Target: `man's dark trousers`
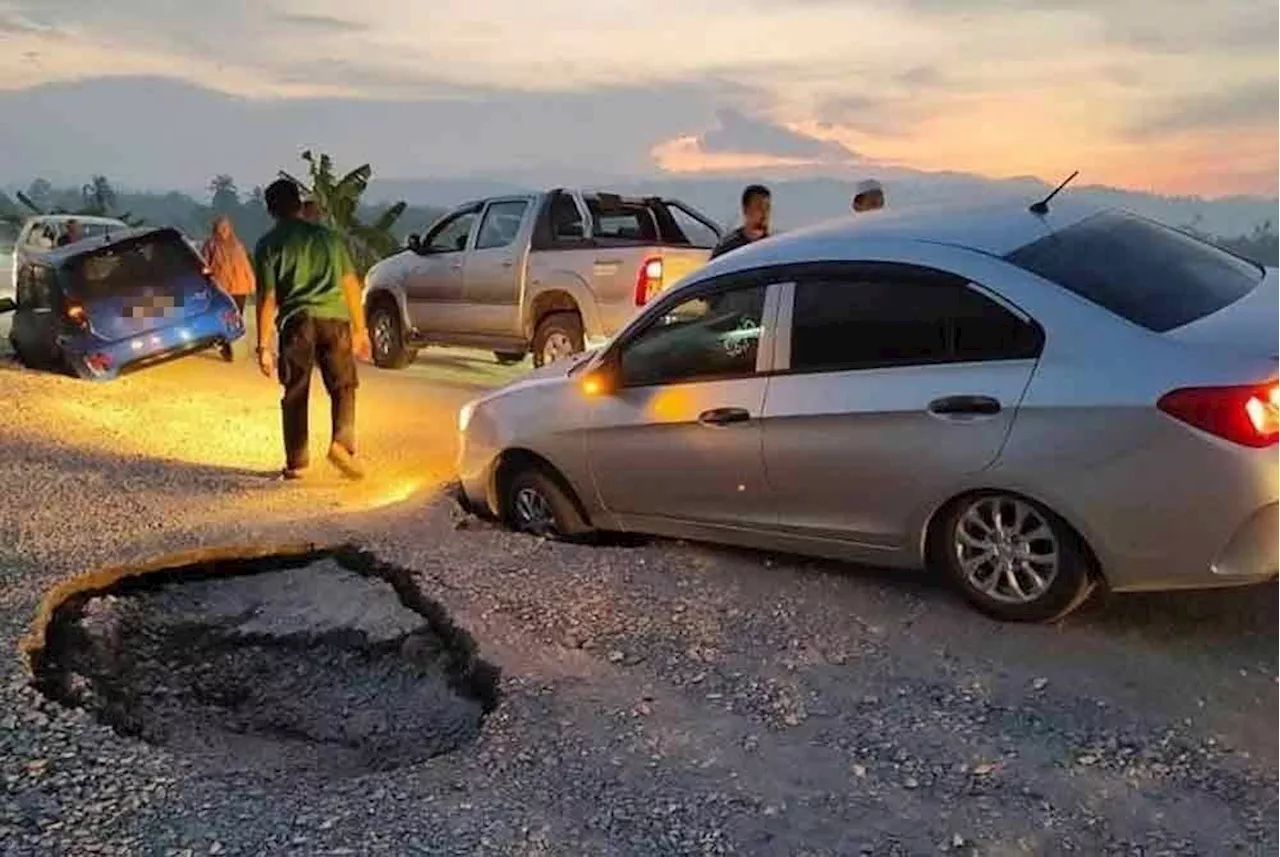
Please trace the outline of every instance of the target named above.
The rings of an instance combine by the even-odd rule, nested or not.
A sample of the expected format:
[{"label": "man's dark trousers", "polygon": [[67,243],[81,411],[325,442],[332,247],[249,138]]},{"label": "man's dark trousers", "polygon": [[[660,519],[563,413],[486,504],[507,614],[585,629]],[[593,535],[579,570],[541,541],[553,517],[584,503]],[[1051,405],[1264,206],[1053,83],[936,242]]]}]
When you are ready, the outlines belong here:
[{"label": "man's dark trousers", "polygon": [[313,370],[318,366],[331,403],[332,441],[355,454],[355,394],[358,382],[352,347],[351,325],[347,320],[315,318],[302,314],[289,319],[280,333],[279,379],[284,388],[282,403],[283,430],[286,452],[286,464],[289,469],[304,469],[309,463],[308,414],[310,382]]}]

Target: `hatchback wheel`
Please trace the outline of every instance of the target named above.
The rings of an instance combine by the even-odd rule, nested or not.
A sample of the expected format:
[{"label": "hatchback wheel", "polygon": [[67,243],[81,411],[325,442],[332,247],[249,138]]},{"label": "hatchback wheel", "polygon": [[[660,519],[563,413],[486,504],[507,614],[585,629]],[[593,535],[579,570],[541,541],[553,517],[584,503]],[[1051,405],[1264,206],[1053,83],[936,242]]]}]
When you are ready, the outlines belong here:
[{"label": "hatchback wheel", "polygon": [[985,613],[999,619],[1015,621],[1050,621],[1064,616],[1085,602],[1096,582],[1091,560],[1078,535],[1050,510],[1026,498],[1008,493],[985,493],[964,498],[952,506],[936,534],[934,552],[954,582],[972,604]]},{"label": "hatchback wheel", "polygon": [[566,539],[577,538],[590,532],[590,527],[583,519],[567,490],[560,485],[558,480],[540,468],[531,466],[518,472],[507,482],[503,504],[504,517],[507,524],[515,530],[549,538]]}]

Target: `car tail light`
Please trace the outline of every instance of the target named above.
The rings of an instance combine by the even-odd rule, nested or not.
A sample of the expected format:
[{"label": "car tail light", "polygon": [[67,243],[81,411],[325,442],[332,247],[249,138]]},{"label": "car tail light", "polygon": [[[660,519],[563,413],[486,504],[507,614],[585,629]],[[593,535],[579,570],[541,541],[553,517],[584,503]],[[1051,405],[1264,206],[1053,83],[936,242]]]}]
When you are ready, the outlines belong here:
[{"label": "car tail light", "polygon": [[662,289],[663,281],[663,261],[661,257],[650,257],[645,259],[638,270],[635,291],[635,306],[643,306]]},{"label": "car tail light", "polygon": [[225,310],[221,315],[221,320],[226,327],[237,328],[242,325],[242,315],[236,310]]},{"label": "car tail light", "polygon": [[111,359],[108,354],[100,353],[95,353],[87,356],[85,359],[86,364],[94,371],[100,373],[107,371],[111,368]]},{"label": "car tail light", "polygon": [[83,328],[88,326],[88,318],[85,308],[79,304],[72,303],[67,306],[65,311],[65,315],[68,321],[77,326]]},{"label": "car tail light", "polygon": [[1273,383],[1243,386],[1185,388],[1172,391],[1162,396],[1158,403],[1160,410],[1192,426],[1222,438],[1248,447],[1261,448],[1276,444],[1280,434],[1280,385]]}]

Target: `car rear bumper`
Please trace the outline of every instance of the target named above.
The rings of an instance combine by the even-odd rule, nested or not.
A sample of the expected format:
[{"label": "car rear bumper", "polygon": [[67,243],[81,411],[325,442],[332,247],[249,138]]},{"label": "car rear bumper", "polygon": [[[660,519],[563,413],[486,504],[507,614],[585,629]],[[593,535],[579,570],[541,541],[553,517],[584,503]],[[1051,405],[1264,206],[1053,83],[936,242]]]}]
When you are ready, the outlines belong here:
[{"label": "car rear bumper", "polygon": [[[1170,520],[1160,540],[1168,549],[1136,554],[1111,555],[1102,562],[1110,589],[1119,592],[1128,592],[1218,588],[1249,585],[1276,578],[1280,568],[1280,503],[1270,498],[1252,506],[1237,506],[1231,523],[1220,528],[1215,539],[1202,531],[1198,537],[1190,537],[1179,530],[1195,533],[1204,522]],[[1187,509],[1188,516],[1197,514],[1193,509]]]},{"label": "car rear bumper", "polygon": [[99,380],[108,380],[124,372],[146,367],[220,344],[233,342],[243,337],[245,331],[242,319],[233,311],[217,308],[168,326],[109,343],[89,333],[63,342],[62,348],[67,359],[83,377]]}]

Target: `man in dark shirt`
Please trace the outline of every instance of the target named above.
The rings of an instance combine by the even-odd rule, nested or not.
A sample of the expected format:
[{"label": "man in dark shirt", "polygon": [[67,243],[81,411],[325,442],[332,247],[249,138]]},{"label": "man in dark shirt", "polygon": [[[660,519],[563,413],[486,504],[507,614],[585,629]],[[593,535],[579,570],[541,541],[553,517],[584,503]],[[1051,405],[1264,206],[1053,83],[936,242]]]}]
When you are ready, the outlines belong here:
[{"label": "man in dark shirt", "polygon": [[[267,209],[277,223],[258,243],[253,257],[257,286],[258,353],[260,369],[268,378],[277,373],[284,390],[281,404],[286,463],[282,474],[285,479],[299,479],[309,464],[308,425],[309,388],[313,369],[318,366],[331,402],[332,436],[328,460],[349,478],[360,478],[364,472],[355,457],[355,391],[358,383],[354,356],[368,357],[369,343],[364,323],[360,284],[342,238],[325,226],[304,220],[298,186],[283,178],[273,183],[264,194]],[[272,327],[278,330],[279,360],[270,345]]]},{"label": "man in dark shirt", "polygon": [[771,194],[768,188],[754,184],[745,188],[741,196],[742,226],[725,235],[713,250],[710,257],[712,259],[736,249],[767,237],[769,233],[771,206]]}]

